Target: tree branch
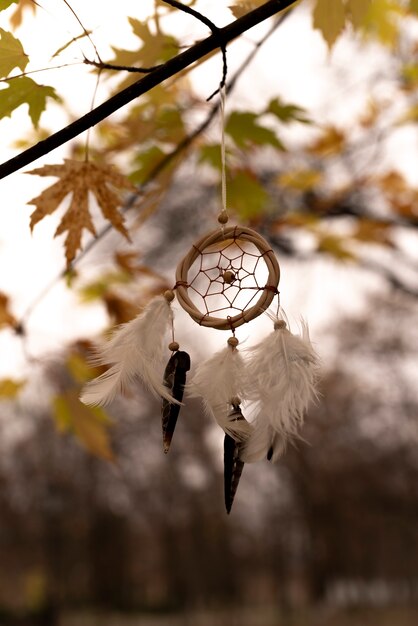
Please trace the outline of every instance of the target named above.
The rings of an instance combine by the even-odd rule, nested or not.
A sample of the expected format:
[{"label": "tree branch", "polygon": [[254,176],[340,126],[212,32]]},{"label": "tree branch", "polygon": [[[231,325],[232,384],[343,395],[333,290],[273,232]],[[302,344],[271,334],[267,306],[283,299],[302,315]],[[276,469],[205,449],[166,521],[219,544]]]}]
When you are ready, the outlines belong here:
[{"label": "tree branch", "polygon": [[219,42],[221,37],[225,46],[230,42],[254,26],[294,4],[297,0],[268,0],[266,3],[223,28],[219,30],[219,34],[213,34],[167,62],[142,78],[135,83],[115,95],[88,113],[69,125],[11,159],[0,165],[0,180],[52,151],[108,117],[113,113],[138,97],[149,91],[167,79],[177,74],[219,47]]},{"label": "tree branch", "polygon": [[218,39],[219,46],[221,50],[223,63],[223,73],[218,88],[206,99],[209,101],[224,87],[227,75],[227,68],[226,45],[221,35],[220,30],[214,23],[205,16],[188,6],[182,4],[176,0],[162,0],[167,4],[187,13],[191,15],[209,27],[213,35],[215,35]]}]

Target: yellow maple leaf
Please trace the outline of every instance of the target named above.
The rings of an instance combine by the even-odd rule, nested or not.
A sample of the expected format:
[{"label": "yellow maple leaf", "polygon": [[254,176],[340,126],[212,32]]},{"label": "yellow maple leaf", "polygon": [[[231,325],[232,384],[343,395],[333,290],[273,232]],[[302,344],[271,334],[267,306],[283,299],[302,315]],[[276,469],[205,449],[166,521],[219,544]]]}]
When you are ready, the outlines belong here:
[{"label": "yellow maple leaf", "polygon": [[53,401],[54,417],[56,425],[59,431],[64,432],[72,432],[79,442],[82,445],[90,452],[95,455],[108,461],[114,461],[115,457],[112,449],[109,430],[111,428],[112,422],[103,409],[98,407],[88,407],[81,403],[79,399],[77,390],[71,389],[58,396],[55,397]]},{"label": "yellow maple leaf", "polygon": [[235,18],[239,18],[263,4],[265,4],[266,0],[239,0],[236,4],[230,5],[229,7]]},{"label": "yellow maple leaf", "polygon": [[92,163],[84,161],[67,160],[61,165],[46,165],[28,172],[35,175],[57,177],[61,179],[47,188],[38,196],[27,203],[37,206],[31,217],[30,226],[32,231],[36,224],[46,216],[52,214],[60,205],[66,196],[71,194],[71,201],[55,233],[55,237],[67,231],[65,245],[67,264],[70,265],[81,246],[81,238],[84,229],[96,234],[89,208],[89,192],[94,195],[104,217],[120,232],[129,240],[129,236],[124,224],[124,218],[118,210],[120,203],[120,192],[124,190],[136,191],[135,186],[124,176],[111,166]]},{"label": "yellow maple leaf", "polygon": [[12,399],[16,397],[21,389],[25,386],[25,380],[18,380],[9,378],[5,378],[0,380],[0,399]]},{"label": "yellow maple leaf", "polygon": [[363,27],[369,10],[371,6],[372,0],[347,0],[347,4],[348,16],[354,28],[357,29]]},{"label": "yellow maple leaf", "polygon": [[320,30],[321,33],[327,44],[330,50],[344,29],[346,21],[346,8],[343,0],[316,0],[316,3],[313,14],[313,22],[314,28]]}]

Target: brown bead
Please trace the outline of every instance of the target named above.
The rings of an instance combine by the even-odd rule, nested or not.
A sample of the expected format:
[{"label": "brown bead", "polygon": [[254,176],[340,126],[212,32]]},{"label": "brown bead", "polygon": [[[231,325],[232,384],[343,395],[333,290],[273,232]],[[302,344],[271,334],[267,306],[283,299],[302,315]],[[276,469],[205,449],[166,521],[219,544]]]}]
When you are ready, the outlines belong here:
[{"label": "brown bead", "polygon": [[175,341],[172,341],[168,346],[169,350],[174,352],[179,350],[179,343]]},{"label": "brown bead", "polygon": [[167,302],[169,302],[169,303],[173,301],[175,297],[174,291],[170,290],[166,290],[163,295]]},{"label": "brown bead", "polygon": [[228,222],[229,218],[227,212],[223,210],[218,216],[218,218],[217,218],[219,223],[224,225]]},{"label": "brown bead", "polygon": [[229,346],[230,346],[233,348],[237,347],[238,343],[239,345],[239,341],[236,337],[232,336],[233,337],[228,338],[227,342]]},{"label": "brown bead", "polygon": [[225,282],[225,283],[230,284],[234,281],[236,277],[233,271],[228,270],[224,272],[222,277]]},{"label": "brown bead", "polygon": [[285,321],[283,320],[276,320],[274,324],[274,329],[277,330],[283,329],[287,327],[287,325]]}]

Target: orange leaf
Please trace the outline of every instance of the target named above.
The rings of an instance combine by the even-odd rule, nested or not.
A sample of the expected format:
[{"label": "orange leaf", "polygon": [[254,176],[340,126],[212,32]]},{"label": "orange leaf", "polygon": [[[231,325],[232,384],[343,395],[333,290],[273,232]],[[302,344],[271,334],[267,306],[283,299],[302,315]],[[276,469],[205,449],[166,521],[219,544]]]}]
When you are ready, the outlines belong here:
[{"label": "orange leaf", "polygon": [[120,203],[120,191],[125,190],[136,191],[134,185],[124,176],[108,165],[100,165],[83,161],[65,160],[64,164],[58,165],[47,165],[28,172],[30,174],[59,177],[59,181],[51,185],[35,198],[28,203],[36,206],[36,210],[32,213],[30,225],[31,229],[47,215],[53,214],[67,195],[71,195],[70,204],[61,221],[56,231],[55,236],[59,235],[67,231],[65,245],[67,264],[70,265],[81,246],[81,239],[84,228],[95,235],[95,230],[89,208],[89,191],[93,194],[99,206],[104,217],[120,232],[129,240],[129,236],[124,224],[123,217],[118,210]]},{"label": "orange leaf", "polygon": [[346,139],[344,133],[333,126],[326,126],[323,133],[309,148],[308,151],[320,157],[327,157],[341,153],[344,147]]},{"label": "orange leaf", "polygon": [[7,295],[0,291],[0,328],[7,326],[14,328],[17,326],[17,322],[14,316],[10,313],[9,308],[9,299]]}]

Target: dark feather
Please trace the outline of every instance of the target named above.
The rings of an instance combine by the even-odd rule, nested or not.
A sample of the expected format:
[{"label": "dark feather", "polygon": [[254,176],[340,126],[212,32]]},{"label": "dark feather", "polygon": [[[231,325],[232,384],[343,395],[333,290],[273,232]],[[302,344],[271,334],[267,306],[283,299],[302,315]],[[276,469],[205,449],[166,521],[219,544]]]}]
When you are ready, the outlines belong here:
[{"label": "dark feather", "polygon": [[[164,384],[169,390],[171,394],[178,402],[182,402],[186,380],[186,372],[190,370],[190,357],[185,351],[175,351],[171,357],[166,367],[164,374]],[[180,405],[171,403],[163,397],[162,402],[162,424],[164,452],[167,453],[170,447],[180,409]]]},{"label": "dark feather", "polygon": [[[224,442],[224,495],[226,511],[230,513],[243,469],[244,463],[239,457],[242,442],[235,441],[234,438],[225,433]],[[245,420],[238,405],[233,405],[233,408],[229,415],[229,420]]]}]

